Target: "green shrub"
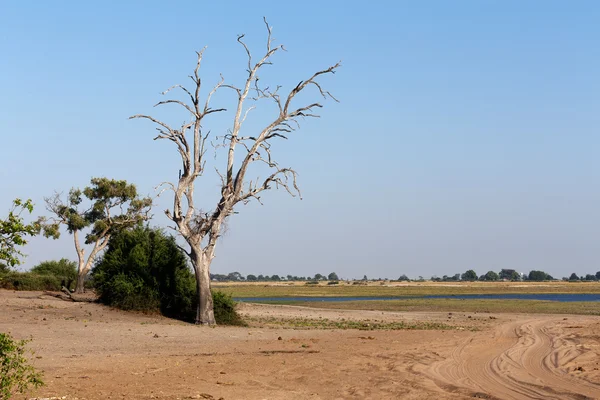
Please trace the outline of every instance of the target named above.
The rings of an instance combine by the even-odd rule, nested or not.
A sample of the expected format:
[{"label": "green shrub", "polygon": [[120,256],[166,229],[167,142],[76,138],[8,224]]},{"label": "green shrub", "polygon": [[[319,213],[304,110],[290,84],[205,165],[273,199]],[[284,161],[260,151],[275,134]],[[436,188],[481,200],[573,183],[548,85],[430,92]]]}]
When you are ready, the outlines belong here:
[{"label": "green shrub", "polygon": [[339,283],[339,281],[328,281],[328,283],[326,284],[331,285],[338,285]]},{"label": "green shrub", "polygon": [[14,272],[14,271],[0,275],[0,288],[12,290],[35,291],[61,291],[61,281],[58,277],[50,275],[40,275],[29,272]]},{"label": "green shrub", "polygon": [[308,281],[304,284],[307,285],[319,285],[319,282],[317,281]]},{"label": "green shrub", "polygon": [[41,373],[37,372],[24,355],[26,351],[24,346],[29,342],[25,340],[15,341],[8,333],[0,333],[0,400],[4,400],[9,399],[14,393],[24,393],[30,386],[37,387],[43,385]]},{"label": "green shrub", "polygon": [[66,288],[71,289],[71,285],[77,280],[77,263],[64,258],[58,261],[54,260],[41,262],[41,263],[31,269],[31,273],[42,275],[49,275],[57,277]]},{"label": "green shrub", "polygon": [[220,324],[227,325],[246,326],[246,324],[235,309],[237,303],[232,299],[231,295],[218,291],[212,291],[214,306],[214,312],[216,321]]},{"label": "green shrub", "polygon": [[[107,250],[92,272],[92,278],[101,302],[116,307],[127,310],[136,310],[148,312],[159,311],[165,316],[190,321],[194,320],[196,313],[196,285],[195,278],[187,263],[187,258],[177,245],[174,238],[157,229],[141,226],[120,233],[111,237]],[[218,324],[237,324],[241,319],[235,313],[233,300],[221,297],[215,292],[215,316]]]}]

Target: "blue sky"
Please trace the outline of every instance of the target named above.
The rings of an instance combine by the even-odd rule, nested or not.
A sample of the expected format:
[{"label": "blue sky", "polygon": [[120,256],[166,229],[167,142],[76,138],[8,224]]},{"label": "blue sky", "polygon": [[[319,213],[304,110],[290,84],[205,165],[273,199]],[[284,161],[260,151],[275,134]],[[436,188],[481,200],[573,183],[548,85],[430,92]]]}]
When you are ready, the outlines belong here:
[{"label": "blue sky", "polygon": [[[263,196],[265,205],[250,204],[231,219],[213,265],[213,272],[311,275],[335,271],[344,278],[448,275],[474,268],[478,273],[510,267],[524,272],[540,268],[558,277],[600,271],[600,187],[600,46],[600,4],[594,1],[490,1],[272,2],[131,1],[127,2],[5,1],[0,2],[0,134],[2,153],[0,209],[8,210],[13,197],[33,198],[37,205],[36,213],[43,213],[43,196],[87,184],[93,175],[130,180],[142,193],[155,195],[154,185],[176,178],[180,163],[172,143],[152,140],[154,128],[148,123],[126,119],[136,113],[152,113],[178,124],[184,117],[173,110],[153,110],[162,90],[185,80],[194,67],[195,51],[207,46],[202,72],[207,85],[217,81],[221,72],[229,83],[240,83],[244,77],[244,53],[235,38],[244,32],[253,51],[263,51],[266,37],[262,17],[266,16],[274,30],[274,39],[287,47],[264,76],[264,81],[290,89],[301,79],[340,60],[344,67],[321,81],[341,102],[327,101],[320,120],[310,120],[286,142],[274,148],[281,164],[296,168],[305,199],[301,201],[274,191]],[[57,241],[35,238],[26,249],[25,269],[44,259],[76,258],[70,236]],[[208,209],[213,206],[219,178],[208,172],[196,195]],[[219,135],[231,125],[227,114],[214,119],[208,128]],[[171,202],[163,197],[156,203],[154,225],[167,226],[161,211]],[[258,110],[248,124],[249,132],[273,111],[268,106]],[[231,108],[232,98],[224,95],[215,100]]]}]

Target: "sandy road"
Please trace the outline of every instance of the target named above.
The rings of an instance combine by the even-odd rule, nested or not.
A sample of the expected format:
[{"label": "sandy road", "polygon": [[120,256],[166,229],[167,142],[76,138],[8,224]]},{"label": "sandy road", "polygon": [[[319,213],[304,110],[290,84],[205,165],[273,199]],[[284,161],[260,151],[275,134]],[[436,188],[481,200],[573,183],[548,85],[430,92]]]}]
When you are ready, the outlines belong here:
[{"label": "sandy road", "polygon": [[476,335],[462,341],[451,353],[447,359],[428,366],[422,372],[444,389],[455,392],[461,388],[471,390],[483,397],[503,399],[600,399],[600,374],[597,369],[600,359],[599,322],[598,318],[580,317],[537,316],[528,318],[524,317],[499,326],[494,331]]}]

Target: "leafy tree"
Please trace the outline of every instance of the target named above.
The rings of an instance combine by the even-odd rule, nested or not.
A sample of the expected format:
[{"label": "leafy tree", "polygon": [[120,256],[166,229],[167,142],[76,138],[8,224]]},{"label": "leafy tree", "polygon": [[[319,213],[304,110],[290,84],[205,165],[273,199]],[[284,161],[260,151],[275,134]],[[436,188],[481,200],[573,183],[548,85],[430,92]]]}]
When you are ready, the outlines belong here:
[{"label": "leafy tree", "polygon": [[569,281],[577,281],[581,279],[577,276],[577,274],[576,273],[572,273],[569,278]]},{"label": "leafy tree", "polygon": [[[247,63],[244,67],[248,76],[240,87],[221,81],[208,94],[205,100],[200,98],[202,83],[199,73],[204,51],[197,52],[197,62],[191,78],[193,83],[191,90],[179,84],[171,88],[181,90],[185,101],[172,97],[157,104],[181,106],[191,117],[181,125],[175,127],[148,115],[135,115],[130,118],[146,119],[157,125],[158,134],[154,139],[165,139],[174,143],[181,158],[182,168],[179,179],[176,183],[164,182],[165,187],[172,190],[174,194],[173,209],[165,212],[189,246],[187,253],[193,265],[197,282],[199,302],[196,320],[198,324],[214,324],[213,300],[210,289],[210,268],[225,220],[234,214],[236,207],[248,203],[254,199],[260,202],[262,193],[274,187],[283,188],[292,196],[300,195],[296,180],[296,171],[291,168],[283,168],[273,158],[271,143],[285,138],[299,127],[300,119],[316,117],[315,110],[323,107],[319,102],[296,103],[307,100],[306,88],[314,88],[320,97],[334,97],[322,88],[318,80],[321,76],[335,73],[340,64],[318,71],[293,86],[287,94],[281,93],[281,85],[262,86],[263,79],[259,79],[263,67],[272,64],[272,57],[284,47],[272,47],[271,27],[266,22],[267,30],[266,52],[257,59],[253,58],[249,48],[243,40],[244,35],[239,35],[238,40],[247,56]],[[218,141],[227,160],[222,169],[216,168],[221,181],[218,200],[214,208],[207,211],[196,204],[194,187],[197,179],[205,173],[206,149],[209,143]],[[218,138],[211,137],[206,118],[215,113],[226,111],[224,107],[212,108],[211,101],[213,94],[226,89],[234,95],[233,120],[226,134]],[[264,101],[275,104],[274,114],[263,127],[255,131],[242,134],[242,128],[249,112]],[[262,179],[248,180],[249,171],[257,165],[270,170]]]},{"label": "leafy tree", "polygon": [[0,399],[8,399],[15,393],[23,393],[30,387],[38,387],[43,385],[42,374],[36,371],[34,367],[29,362],[25,356],[26,351],[25,347],[28,341],[24,340],[19,341],[15,340],[7,333],[0,333]]},{"label": "leafy tree", "polygon": [[281,281],[281,280],[280,276],[275,274],[276,275],[272,275],[271,278],[272,281]]},{"label": "leafy tree", "polygon": [[402,275],[398,278],[398,281],[410,281],[410,279],[404,274]]},{"label": "leafy tree", "polygon": [[600,280],[600,271],[599,271],[597,273],[596,271],[595,277],[596,275],[597,280]]},{"label": "leafy tree", "polygon": [[590,274],[586,274],[585,279],[585,280],[590,281],[596,281],[597,279],[595,275]]},{"label": "leafy tree", "polygon": [[528,276],[528,280],[533,281],[543,281],[548,280],[552,278],[547,274],[543,271],[534,270],[530,271]]},{"label": "leafy tree", "polygon": [[249,281],[256,281],[258,280],[256,276],[252,274],[248,274],[250,275],[247,275],[246,280]]},{"label": "leafy tree", "polygon": [[238,272],[232,272],[227,275],[226,280],[238,282],[239,281],[243,281],[244,279],[243,275],[242,275]]},{"label": "leafy tree", "polygon": [[338,276],[335,272],[331,272],[328,276],[328,280],[336,281],[340,279],[339,278]]},{"label": "leafy tree", "polygon": [[[112,235],[148,219],[147,215],[152,203],[151,198],[138,198],[136,186],[123,180],[112,180],[105,178],[91,178],[91,185],[82,190],[72,188],[66,201],[62,200],[60,194],[56,193],[53,197],[45,199],[48,209],[53,215],[43,221],[44,233],[46,237],[58,238],[60,234],[60,226],[65,225],[69,234],[73,235],[75,247],[78,258],[78,274],[76,288],[76,293],[83,293],[85,278],[91,269],[93,263],[99,253],[107,246]],[[85,244],[93,246],[89,255],[85,258],[85,250],[80,241],[80,233],[87,229]],[[84,198],[88,200],[87,208],[81,208]]]},{"label": "leafy tree", "polygon": [[514,271],[512,271],[512,272],[509,279],[512,281],[519,281],[521,280],[521,276],[518,272]]},{"label": "leafy tree", "polygon": [[77,278],[77,263],[73,261],[64,258],[58,261],[53,260],[51,261],[45,261],[32,268],[30,272],[41,275],[50,275],[55,276],[64,282],[61,284],[68,289],[70,289],[71,285]]},{"label": "leafy tree", "polygon": [[488,271],[483,277],[485,281],[495,281],[499,280],[499,276],[496,272],[492,271]]},{"label": "leafy tree", "polygon": [[465,281],[476,281],[478,278],[476,272],[473,270],[467,270],[466,272],[461,275],[461,279]]},{"label": "leafy tree", "polygon": [[315,273],[314,280],[319,281],[319,280],[323,280],[326,278],[321,274],[317,273],[316,275]]},{"label": "leafy tree", "polygon": [[28,238],[37,235],[40,231],[40,226],[39,222],[34,222],[26,224],[22,215],[25,212],[32,213],[33,209],[33,204],[30,199],[23,201],[20,199],[15,199],[6,219],[0,221],[0,272],[7,272],[10,267],[16,266],[21,264],[19,257],[24,255],[18,248],[27,244]]}]

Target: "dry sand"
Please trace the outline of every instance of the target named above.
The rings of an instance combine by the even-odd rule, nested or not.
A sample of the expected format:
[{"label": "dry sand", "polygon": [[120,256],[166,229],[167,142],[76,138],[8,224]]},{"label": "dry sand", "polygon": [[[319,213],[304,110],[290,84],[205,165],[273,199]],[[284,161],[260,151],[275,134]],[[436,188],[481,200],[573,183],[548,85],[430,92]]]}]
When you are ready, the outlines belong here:
[{"label": "dry sand", "polygon": [[94,304],[66,302],[37,292],[0,291],[0,332],[10,332],[17,338],[33,337],[32,347],[36,352],[34,362],[45,374],[46,386],[25,398],[59,396],[68,399],[173,399],[181,398],[232,399],[465,399],[474,397],[496,399],[600,399],[600,318],[587,316],[418,313],[322,310],[283,306],[242,305],[241,312],[254,320],[266,317],[278,319],[295,318],[372,321],[418,321],[443,322],[463,327],[451,330],[401,331],[323,330],[313,329],[199,327],[164,318],[122,312]]}]

